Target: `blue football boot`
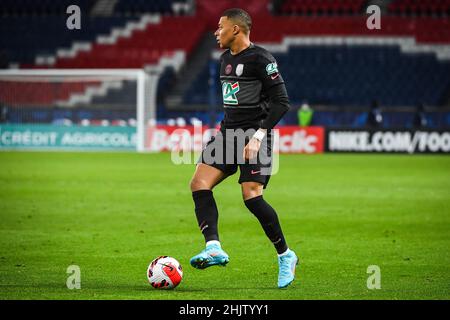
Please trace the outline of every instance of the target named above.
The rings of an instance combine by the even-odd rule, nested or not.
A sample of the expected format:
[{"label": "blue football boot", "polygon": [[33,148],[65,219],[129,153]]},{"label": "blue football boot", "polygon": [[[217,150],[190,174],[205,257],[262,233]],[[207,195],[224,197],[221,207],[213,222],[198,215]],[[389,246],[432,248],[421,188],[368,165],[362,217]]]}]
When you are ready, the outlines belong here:
[{"label": "blue football boot", "polygon": [[291,284],[295,277],[295,270],[299,260],[295,253],[290,249],[289,252],[285,255],[278,257],[279,270],[278,281],[278,288],[285,288]]},{"label": "blue football boot", "polygon": [[207,246],[204,250],[197,255],[191,258],[190,263],[193,267],[199,269],[204,269],[216,265],[225,266],[229,261],[229,257],[226,252],[221,249],[220,245],[212,244]]}]

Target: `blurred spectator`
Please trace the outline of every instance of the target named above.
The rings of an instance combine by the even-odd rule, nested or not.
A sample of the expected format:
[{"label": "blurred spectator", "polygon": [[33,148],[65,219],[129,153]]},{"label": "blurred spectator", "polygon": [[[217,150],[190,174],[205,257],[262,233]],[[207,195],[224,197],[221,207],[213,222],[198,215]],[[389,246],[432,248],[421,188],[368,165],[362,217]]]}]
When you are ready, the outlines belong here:
[{"label": "blurred spectator", "polygon": [[3,69],[8,68],[8,58],[6,53],[2,51],[0,51],[0,69]]},{"label": "blurred spectator", "polygon": [[416,129],[422,129],[427,127],[428,125],[428,121],[427,121],[425,109],[423,103],[420,103],[417,107],[417,108],[413,121],[413,127]]},{"label": "blurred spectator", "polygon": [[368,116],[367,121],[367,126],[370,128],[382,128],[383,118],[379,104],[377,100],[374,100],[371,105],[371,109]]},{"label": "blurred spectator", "polygon": [[0,103],[0,123],[6,122],[7,112],[7,107]]},{"label": "blurred spectator", "polygon": [[273,0],[268,4],[269,8],[269,10],[272,14],[276,15],[280,14],[282,6],[284,2],[284,0]]},{"label": "blurred spectator", "polygon": [[314,111],[313,110],[305,100],[298,110],[298,120],[299,126],[305,127],[303,126],[309,126],[311,123]]},{"label": "blurred spectator", "polygon": [[181,1],[179,2],[173,2],[172,5],[172,9],[175,15],[179,15],[184,16],[182,15],[187,15],[192,12],[193,8],[193,2],[191,1],[187,1],[185,2]]}]

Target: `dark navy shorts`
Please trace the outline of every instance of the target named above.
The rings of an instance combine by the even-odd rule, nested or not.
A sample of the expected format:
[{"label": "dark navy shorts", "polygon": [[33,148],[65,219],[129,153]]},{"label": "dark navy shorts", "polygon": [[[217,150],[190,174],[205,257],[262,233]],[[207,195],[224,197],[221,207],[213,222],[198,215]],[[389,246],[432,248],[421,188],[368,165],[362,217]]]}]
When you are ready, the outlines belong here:
[{"label": "dark navy shorts", "polygon": [[262,184],[266,188],[272,172],[272,157],[273,137],[269,130],[263,140],[257,157],[253,159],[247,160],[243,160],[243,149],[255,132],[257,130],[251,129],[245,131],[241,129],[223,129],[210,139],[203,150],[198,163],[207,164],[224,172],[226,176],[230,176],[236,173],[239,167],[240,172],[239,183],[248,182],[257,182]]}]

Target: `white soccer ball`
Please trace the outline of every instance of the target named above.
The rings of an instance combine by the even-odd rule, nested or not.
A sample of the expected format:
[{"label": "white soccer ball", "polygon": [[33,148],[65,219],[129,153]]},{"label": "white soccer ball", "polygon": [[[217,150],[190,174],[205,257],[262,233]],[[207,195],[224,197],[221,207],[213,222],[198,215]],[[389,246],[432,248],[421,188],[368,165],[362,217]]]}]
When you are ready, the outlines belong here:
[{"label": "white soccer ball", "polygon": [[183,275],[181,264],[177,260],[172,257],[166,256],[159,256],[151,262],[147,270],[147,277],[149,282],[152,287],[160,289],[171,289],[176,287],[181,282]]}]

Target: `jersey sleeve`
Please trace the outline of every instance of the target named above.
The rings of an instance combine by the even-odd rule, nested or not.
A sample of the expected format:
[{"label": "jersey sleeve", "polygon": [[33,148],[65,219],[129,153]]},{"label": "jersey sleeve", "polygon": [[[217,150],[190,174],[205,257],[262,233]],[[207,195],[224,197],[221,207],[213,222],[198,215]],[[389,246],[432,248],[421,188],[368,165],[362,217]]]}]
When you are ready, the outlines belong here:
[{"label": "jersey sleeve", "polygon": [[269,54],[264,54],[266,55],[261,55],[257,61],[256,66],[256,72],[258,77],[262,83],[262,87],[263,91],[266,91],[272,87],[276,85],[284,83],[284,81],[279,71],[277,62],[274,57]]}]

